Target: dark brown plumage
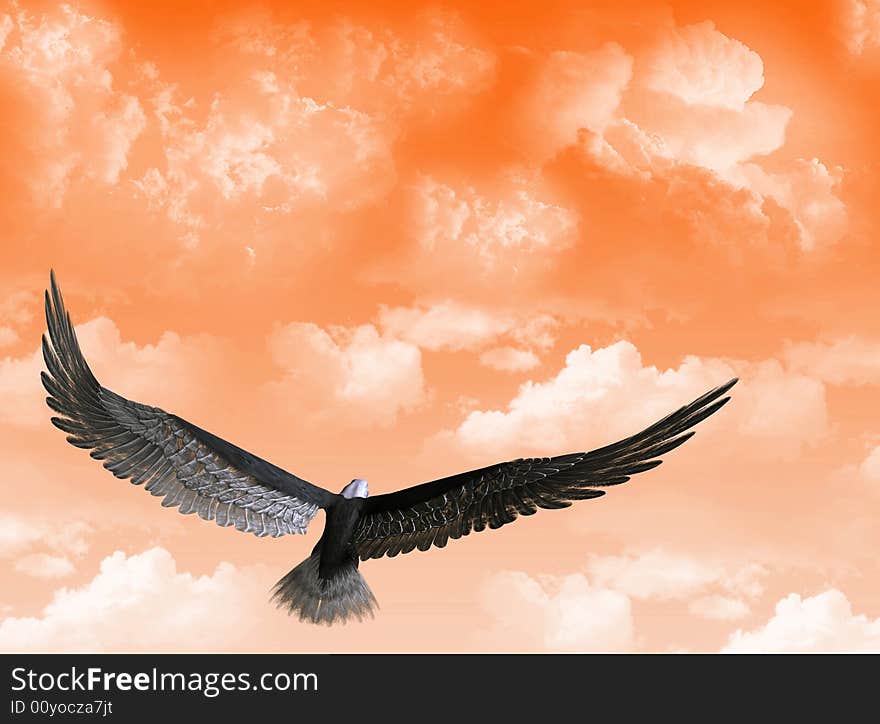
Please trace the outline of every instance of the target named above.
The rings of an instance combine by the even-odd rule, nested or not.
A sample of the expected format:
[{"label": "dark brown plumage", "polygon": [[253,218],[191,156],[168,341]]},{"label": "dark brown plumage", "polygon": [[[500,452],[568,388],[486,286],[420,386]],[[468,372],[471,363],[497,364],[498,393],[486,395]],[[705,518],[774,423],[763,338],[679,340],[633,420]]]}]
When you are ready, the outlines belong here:
[{"label": "dark brown plumage", "polygon": [[439,547],[474,532],[498,528],[541,509],[565,508],[573,501],[601,497],[607,487],[617,485],[662,463],[659,458],[693,436],[692,427],[725,405],[736,378],[713,390],[632,437],[593,451],[505,462],[374,497],[367,497],[365,481],[354,480],[338,495],[294,475],[168,412],[127,399],[99,385],[83,356],[53,273],[45,301],[48,333],[41,342],[47,371],[41,374],[54,425],[67,433],[69,443],[87,450],[118,478],[126,478],[162,499],[162,505],[255,535],[275,537],[303,532],[321,507],[327,514],[324,533],[310,556],[276,584],[274,599],[304,620],[328,624],[373,613],[375,598],[358,570],[358,561]]}]

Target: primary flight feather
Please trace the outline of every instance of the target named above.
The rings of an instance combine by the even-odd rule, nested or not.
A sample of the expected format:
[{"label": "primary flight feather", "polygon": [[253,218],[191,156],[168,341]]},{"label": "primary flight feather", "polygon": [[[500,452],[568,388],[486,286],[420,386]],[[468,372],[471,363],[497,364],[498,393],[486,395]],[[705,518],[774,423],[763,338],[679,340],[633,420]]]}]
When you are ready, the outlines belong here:
[{"label": "primary flight feather", "polygon": [[626,482],[632,476],[660,465],[660,457],[690,439],[695,425],[721,408],[730,399],[725,395],[738,380],[732,379],[635,435],[594,451],[505,462],[370,498],[365,480],[354,479],[338,495],[292,474],[168,412],[127,399],[99,385],[81,351],[53,272],[45,299],[48,339],[44,334],[41,347],[48,372],[41,373],[49,407],[57,413],[51,423],[68,434],[69,443],[87,450],[117,477],[129,479],[162,499],[162,505],[262,537],[304,532],[320,507],[326,511],[326,527],[312,554],[275,585],[274,600],[304,620],[328,624],[373,613],[375,598],[358,570],[359,561],[445,546],[449,540],[512,523],[521,515],[532,515],[539,509],[564,508],[574,501],[604,496],[603,488]]}]

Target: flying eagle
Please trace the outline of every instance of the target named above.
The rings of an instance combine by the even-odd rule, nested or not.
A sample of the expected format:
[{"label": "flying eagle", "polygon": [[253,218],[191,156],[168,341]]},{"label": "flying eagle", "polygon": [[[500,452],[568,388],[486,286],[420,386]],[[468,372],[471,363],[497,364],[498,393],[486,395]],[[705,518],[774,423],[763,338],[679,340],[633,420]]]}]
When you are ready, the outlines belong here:
[{"label": "flying eagle", "polygon": [[659,457],[679,446],[695,433],[689,429],[718,410],[730,399],[724,395],[738,380],[727,382],[631,437],[593,451],[505,462],[369,498],[367,480],[354,479],[338,495],[292,474],[171,413],[127,399],[100,385],[83,356],[53,272],[45,300],[48,337],[42,336],[42,352],[48,372],[40,372],[49,407],[60,416],[50,418],[72,445],[86,449],[117,477],[145,487],[162,505],[261,537],[303,533],[320,508],[327,514],[323,534],[309,557],[276,583],[272,599],[305,621],[328,624],[372,613],[377,600],[358,570],[359,561],[446,546],[447,541],[511,523],[540,509],[565,508],[573,501],[601,497],[605,487],[624,483],[632,476],[660,465]]}]

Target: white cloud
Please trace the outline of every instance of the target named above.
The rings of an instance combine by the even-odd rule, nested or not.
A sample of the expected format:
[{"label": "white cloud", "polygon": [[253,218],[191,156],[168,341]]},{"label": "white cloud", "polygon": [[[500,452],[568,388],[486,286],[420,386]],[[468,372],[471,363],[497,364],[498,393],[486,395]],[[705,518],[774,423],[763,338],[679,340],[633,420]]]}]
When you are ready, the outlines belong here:
[{"label": "white cloud", "polygon": [[4,512],[0,517],[0,556],[7,557],[13,555],[19,551],[28,547],[34,542],[39,540],[47,531],[42,527],[27,519]]},{"label": "white cloud", "polygon": [[31,290],[20,290],[11,293],[7,293],[0,302],[0,322],[11,327],[20,327],[28,325],[33,319],[35,310],[39,308],[39,298]]},{"label": "white cloud", "polygon": [[114,185],[126,167],[131,146],[145,128],[146,120],[138,99],[114,88],[110,68],[121,52],[120,31],[113,23],[83,14],[64,4],[56,11],[35,18],[23,10],[4,18],[4,43],[0,45],[0,82],[18,105],[17,119],[24,125],[19,133],[8,134],[2,150],[7,157],[27,162],[30,183],[35,196],[50,204],[60,205],[69,185],[77,178]]},{"label": "white cloud", "polygon": [[[173,401],[182,408],[198,398],[204,389],[205,370],[216,368],[216,359],[222,359],[218,340],[207,336],[183,338],[173,332],[164,332],[155,344],[138,345],[123,340],[119,330],[113,321],[102,316],[76,326],[76,332],[83,352],[96,376],[107,386],[132,399],[160,405],[157,395]],[[45,367],[39,350],[25,357],[0,359],[0,392],[5,402],[0,408],[0,423],[29,426],[44,424],[52,413],[44,403],[45,393],[40,380],[40,371]]]},{"label": "white cloud", "polygon": [[688,610],[695,615],[710,619],[725,621],[741,619],[748,615],[750,611],[749,605],[741,599],[726,596],[712,595],[699,598],[691,602]]},{"label": "white cloud", "polygon": [[[453,351],[481,349],[501,337],[509,337],[522,347],[548,349],[555,341],[555,333],[558,323],[552,316],[544,314],[528,316],[466,305],[452,300],[447,300],[433,304],[407,307],[381,307],[377,322],[385,333],[404,340],[425,349]],[[533,367],[537,364],[537,357],[529,350],[518,349],[515,356],[505,352],[501,353],[509,360],[521,363],[534,361]]]},{"label": "white cloud", "polygon": [[284,378],[266,385],[267,396],[289,412],[292,401],[296,401],[297,414],[303,412],[309,415],[336,417],[336,412],[345,411],[339,418],[355,425],[390,425],[399,413],[414,408],[426,400],[420,350],[417,346],[393,337],[381,335],[373,325],[362,325],[354,328],[332,327],[328,332],[313,323],[293,323],[276,330],[269,342],[273,357],[284,370]]},{"label": "white cloud", "polygon": [[556,51],[543,60],[532,83],[525,87],[516,118],[523,146],[540,160],[551,156],[561,149],[576,144],[580,129],[601,133],[614,118],[620,104],[622,95],[632,76],[633,59],[617,44],[609,43],[598,49],[587,53]]},{"label": "white cloud", "polygon": [[830,170],[816,158],[811,160],[797,159],[780,172],[770,173],[753,163],[730,169],[722,177],[736,187],[748,188],[762,197],[770,198],[790,212],[799,232],[801,248],[808,250],[832,244],[842,237],[847,228],[848,214],[846,206],[835,194],[842,176],[842,169]]},{"label": "white cloud", "polygon": [[860,337],[852,336],[831,341],[825,342],[808,342],[790,343],[786,346],[784,354],[790,367],[810,376],[835,385],[857,385],[880,384],[880,342],[865,339]]},{"label": "white cloud", "polygon": [[221,563],[211,575],[198,576],[178,570],[171,553],[161,548],[153,548],[142,553],[128,556],[119,551],[103,559],[97,576],[79,588],[56,590],[52,600],[37,617],[7,617],[0,624],[0,650],[36,652],[57,651],[209,651],[248,647],[248,639],[260,618],[252,615],[256,602],[266,599],[266,582],[253,572],[237,569],[229,563]]},{"label": "white cloud", "polygon": [[824,385],[819,381],[795,371],[788,370],[775,360],[762,361],[742,367],[743,389],[737,391],[738,433],[749,439],[755,454],[768,453],[780,459],[794,459],[806,445],[815,445],[827,435],[829,429]]},{"label": "white cloud", "polygon": [[738,630],[732,634],[723,650],[734,653],[765,652],[880,652],[880,618],[871,620],[866,615],[854,615],[849,601],[843,593],[835,589],[829,589],[815,596],[804,598],[794,592],[778,602],[774,614],[765,625],[752,631]]},{"label": "white cloud", "polygon": [[585,150],[613,173],[645,178],[655,175],[662,177],[675,172],[676,165],[685,164],[708,170],[733,189],[746,189],[750,194],[739,201],[749,213],[763,217],[762,202],[769,198],[789,212],[798,231],[801,248],[809,250],[838,242],[848,227],[848,211],[836,193],[844,170],[827,166],[817,159],[800,159],[777,165],[772,172],[763,167],[759,159],[783,147],[792,110],[786,106],[768,104],[752,98],[764,83],[762,58],[742,43],[719,32],[710,21],[672,29],[635,61],[634,80],[627,94],[626,117],[617,112],[600,133],[583,138]]},{"label": "white cloud", "polygon": [[392,39],[388,42],[389,54],[383,69],[390,75],[384,79],[380,73],[376,75],[376,80],[391,88],[406,106],[418,108],[420,104],[428,103],[434,113],[442,110],[443,105],[449,105],[450,96],[476,94],[486,89],[494,80],[496,59],[488,50],[470,45],[458,37],[458,29],[452,19],[435,16],[429,19],[427,32],[412,45]]},{"label": "white cloud", "polygon": [[17,560],[14,567],[17,572],[39,578],[57,578],[67,576],[75,570],[73,563],[67,557],[51,555],[44,553],[33,553]]},{"label": "white cloud", "polygon": [[10,16],[6,14],[0,15],[0,50],[2,50],[9,35],[15,27],[15,24]]},{"label": "white cloud", "polygon": [[834,485],[848,488],[857,483],[861,494],[880,491],[880,447],[877,443],[877,436],[873,435],[868,438],[866,449],[860,460],[841,464],[832,474],[831,481]]},{"label": "white cloud", "polygon": [[653,90],[675,95],[689,104],[715,106],[741,110],[750,97],[764,85],[762,58],[742,43],[719,32],[710,20],[699,23],[672,29],[665,41],[654,48],[640,62],[642,83]]},{"label": "white cloud", "polygon": [[521,319],[511,331],[511,336],[521,346],[544,349],[550,349],[556,343],[556,331],[560,324],[558,320],[549,314],[541,314],[525,319]]},{"label": "white cloud", "polygon": [[89,550],[89,538],[93,528],[82,521],[55,521],[37,517],[30,517],[18,514],[2,513],[0,517],[0,558],[12,557],[38,546],[44,546],[56,553],[65,556],[81,557]]},{"label": "white cloud", "polygon": [[880,483],[880,446],[875,446],[868,454],[859,466],[859,471],[863,479],[871,482]]},{"label": "white cloud", "polygon": [[481,592],[483,607],[493,616],[493,628],[485,634],[494,640],[502,641],[509,650],[518,651],[533,649],[557,651],[594,651],[609,652],[630,651],[635,645],[635,635],[630,600],[625,594],[592,585],[582,574],[573,574],[543,585],[524,573],[508,571],[496,573],[486,581]]},{"label": "white cloud", "polygon": [[37,352],[21,358],[6,357],[0,361],[0,396],[5,402],[0,408],[0,422],[18,425],[35,425],[46,419],[48,409],[41,402],[41,389],[39,375],[42,364],[42,358]]},{"label": "white cloud", "polygon": [[761,594],[763,587],[760,581],[767,573],[762,567],[754,564],[744,566],[732,571],[718,563],[700,559],[687,555],[670,553],[659,548],[635,555],[607,556],[590,556],[587,569],[591,580],[599,585],[623,592],[637,599],[682,600],[690,598],[711,588],[716,588],[729,593],[753,598]]},{"label": "white cloud", "polygon": [[512,316],[500,314],[479,308],[465,306],[450,299],[425,307],[381,307],[378,324],[389,334],[430,350],[443,349],[453,351],[478,348],[497,337],[510,331],[517,322]]},{"label": "white cloud", "polygon": [[189,244],[194,243],[205,224],[219,224],[215,199],[217,193],[229,202],[257,200],[265,211],[285,213],[327,205],[334,211],[347,211],[382,197],[396,178],[391,150],[394,135],[380,120],[354,108],[323,103],[298,94],[289,81],[269,72],[241,78],[214,97],[202,123],[192,120],[197,113],[169,99],[168,93],[157,91],[153,103],[155,112],[166,121],[165,150],[167,171],[150,168],[136,184],[153,208],[164,208],[169,218],[190,233]]},{"label": "white cloud", "polygon": [[451,434],[452,442],[466,451],[506,455],[533,452],[543,454],[595,447],[634,433],[733,376],[741,376],[742,382],[733,390],[734,400],[719,416],[701,427],[710,431],[714,426],[734,432],[738,440],[748,441],[752,454],[760,452],[784,459],[798,454],[804,444],[814,444],[826,434],[828,422],[822,383],[786,369],[773,359],[754,364],[688,356],[677,368],[662,370],[643,364],[638,350],[629,342],[623,341],[595,350],[584,344],[567,354],[565,365],[555,376],[542,382],[526,381],[504,409],[471,411]]},{"label": "white cloud", "polygon": [[572,211],[539,198],[540,190],[535,183],[515,175],[509,182],[504,182],[491,191],[480,192],[470,187],[455,188],[423,176],[412,189],[412,215],[414,237],[425,252],[443,255],[466,251],[484,266],[492,266],[501,255],[510,256],[511,252],[560,251],[574,243],[578,219]]},{"label": "white cloud", "polygon": [[15,330],[7,326],[0,326],[0,348],[13,345],[19,340],[19,335]]},{"label": "white cloud", "polygon": [[288,79],[306,95],[324,101],[363,109],[372,114],[379,112],[398,118],[411,113],[441,114],[456,106],[456,101],[484,91],[493,81],[496,61],[492,53],[469,42],[463,26],[454,16],[441,13],[425,13],[409,32],[379,26],[371,27],[343,19],[325,24],[304,22],[289,24],[274,24],[268,13],[252,10],[224,24],[219,30],[218,38],[250,68],[256,62],[263,70]]},{"label": "white cloud", "polygon": [[731,168],[756,156],[767,154],[783,146],[791,110],[784,106],[770,105],[750,99],[763,85],[763,63],[759,55],[740,42],[717,31],[711,22],[673,28],[637,62],[635,77],[638,93],[642,95],[641,111],[631,118],[642,137],[652,141],[639,144],[652,155],[713,170],[724,177]]},{"label": "white cloud", "polygon": [[767,155],[783,146],[786,127],[793,113],[788,107],[751,101],[740,110],[708,106],[688,106],[680,99],[655,95],[650,102],[651,113],[639,118],[638,125],[646,132],[662,139],[661,149],[667,158],[713,170],[725,179],[732,168],[757,156]]},{"label": "white cloud", "polygon": [[540,360],[534,352],[507,346],[493,348],[482,353],[479,359],[481,364],[500,371],[515,372],[527,371],[540,365]]},{"label": "white cloud", "polygon": [[[165,141],[165,170],[151,169],[136,183],[153,208],[161,208],[181,229],[183,239],[190,246],[197,244],[203,229],[224,226],[238,201],[256,201],[265,213],[339,213],[375,202],[387,193],[397,179],[392,149],[406,118],[421,112],[433,117],[452,112],[459,102],[486,88],[494,77],[494,55],[466,43],[453,20],[432,16],[406,38],[388,29],[374,29],[344,20],[321,23],[274,24],[267,12],[246,11],[219,24],[215,38],[224,50],[224,80],[205,109],[192,99],[183,99],[175,87],[161,80],[156,66],[148,66],[144,81],[151,89],[151,104]],[[218,211],[216,194],[228,201]]]},{"label": "white cloud", "polygon": [[843,11],[843,19],[846,36],[845,41],[850,52],[855,56],[861,56],[872,50],[880,47],[880,2],[876,0],[843,0],[841,4]]},{"label": "white cloud", "polygon": [[634,602],[676,602],[687,607],[688,613],[707,619],[727,621],[743,618],[750,612],[750,602],[764,593],[762,581],[768,572],[758,564],[723,565],[719,562],[658,550],[615,556],[590,555],[585,571],[564,576],[541,576],[536,579],[523,572],[504,571],[494,574],[486,580],[481,593],[482,606],[491,615],[493,623],[486,636],[494,643],[503,642],[512,650],[591,651],[628,651],[634,648],[638,640],[633,613]]}]

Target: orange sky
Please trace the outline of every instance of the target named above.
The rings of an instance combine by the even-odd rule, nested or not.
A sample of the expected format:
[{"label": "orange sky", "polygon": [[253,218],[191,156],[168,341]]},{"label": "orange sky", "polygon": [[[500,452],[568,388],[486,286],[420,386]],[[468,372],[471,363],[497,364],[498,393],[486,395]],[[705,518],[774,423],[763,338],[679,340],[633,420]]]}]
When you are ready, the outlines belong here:
[{"label": "orange sky", "polygon": [[[0,424],[4,464],[0,543],[0,650],[511,651],[880,650],[880,526],[880,321],[877,311],[876,201],[880,184],[880,2],[842,0],[757,10],[728,3],[297,3],[6,3],[0,11],[0,244]],[[144,492],[112,477],[51,427],[39,382],[42,291],[55,267],[86,355],[103,384],[133,399],[162,407],[336,492],[353,477],[368,478],[373,494],[510,458],[590,449],[631,433],[733,375],[741,377],[733,402],[662,466],[607,495],[435,550],[361,565],[382,607],[376,620],[327,630],[290,620],[267,603],[270,585],[312,550],[323,520],[303,538],[256,539],[163,509]]]}]

